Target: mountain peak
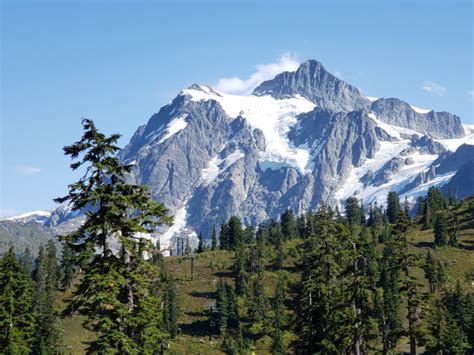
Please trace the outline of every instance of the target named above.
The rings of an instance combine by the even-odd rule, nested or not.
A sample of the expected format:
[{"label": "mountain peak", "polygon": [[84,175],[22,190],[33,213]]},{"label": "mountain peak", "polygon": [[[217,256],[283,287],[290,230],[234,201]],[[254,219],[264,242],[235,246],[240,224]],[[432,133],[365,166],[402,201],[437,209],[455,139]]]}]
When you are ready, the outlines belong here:
[{"label": "mountain peak", "polygon": [[360,90],[353,86],[338,78],[326,70],[320,62],[314,59],[310,59],[301,64],[297,71],[293,72],[284,72],[276,76],[274,79],[263,82],[254,90],[253,94],[257,96],[270,95],[278,99],[282,99],[292,97],[299,95],[313,102],[318,106],[336,111],[342,111],[346,112],[366,108],[370,105],[370,102]]}]

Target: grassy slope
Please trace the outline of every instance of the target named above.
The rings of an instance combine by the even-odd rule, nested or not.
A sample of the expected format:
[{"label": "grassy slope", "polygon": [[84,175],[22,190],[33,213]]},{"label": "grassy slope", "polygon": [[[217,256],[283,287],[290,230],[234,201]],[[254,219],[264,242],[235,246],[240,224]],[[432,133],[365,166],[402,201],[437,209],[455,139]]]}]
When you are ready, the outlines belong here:
[{"label": "grassy slope", "polygon": [[[169,273],[177,279],[177,289],[181,308],[180,325],[182,332],[178,337],[170,342],[169,354],[223,354],[219,349],[220,341],[214,334],[217,329],[210,326],[208,320],[209,308],[215,304],[213,293],[220,277],[231,279],[232,253],[225,251],[215,251],[197,255],[194,262],[194,277],[191,281],[191,268],[190,259],[185,257],[170,257],[165,259],[166,267]],[[462,248],[452,248],[448,247],[433,249],[433,230],[426,230],[414,229],[410,235],[414,250],[424,256],[428,249],[439,259],[447,264],[448,282],[453,283],[470,271],[474,270],[474,217],[467,212],[467,203],[455,211],[458,215],[461,226],[461,234]],[[81,354],[86,346],[82,343],[90,338],[92,334],[84,330],[80,324],[80,318],[75,317],[63,320],[61,325],[64,331],[64,340],[68,347],[68,353],[75,354]],[[266,291],[269,296],[273,296],[277,275],[268,267],[265,276],[265,283]],[[293,268],[294,262],[292,258],[288,257],[285,263],[290,282],[296,281],[299,277]],[[265,339],[256,345],[255,354],[268,354],[269,339]],[[289,241],[285,246],[287,251],[293,248],[299,241]],[[423,273],[420,269],[415,272],[423,279]],[[405,350],[406,346],[402,345],[399,350]],[[291,339],[292,335],[287,333],[287,339]]]}]

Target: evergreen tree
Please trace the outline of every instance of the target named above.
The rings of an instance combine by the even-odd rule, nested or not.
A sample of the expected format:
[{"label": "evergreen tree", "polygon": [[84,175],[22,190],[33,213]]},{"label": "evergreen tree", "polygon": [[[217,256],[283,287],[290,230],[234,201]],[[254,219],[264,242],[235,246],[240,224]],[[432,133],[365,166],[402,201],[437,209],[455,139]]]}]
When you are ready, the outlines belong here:
[{"label": "evergreen tree", "polygon": [[24,274],[28,276],[28,277],[32,277],[33,273],[33,258],[30,250],[27,246],[24,251],[20,256],[19,261],[20,266]]},{"label": "evergreen tree", "polygon": [[445,283],[446,281],[446,276],[445,269],[442,263],[438,260],[436,264],[436,289],[441,289]]},{"label": "evergreen tree", "polygon": [[8,252],[0,261],[0,353],[7,354],[27,354],[31,352],[34,338],[34,327],[35,321],[32,303],[33,287],[33,283],[29,276],[24,274],[15,256],[13,247],[10,247]]},{"label": "evergreen tree", "polygon": [[265,319],[266,313],[268,309],[267,304],[267,299],[265,295],[263,279],[263,272],[259,271],[256,275],[256,277],[253,282],[253,286],[251,289],[251,295],[248,313],[249,313],[249,319],[251,324],[257,324],[261,325]]},{"label": "evergreen tree", "polygon": [[227,288],[225,283],[220,278],[218,285],[216,301],[217,315],[217,323],[220,335],[224,335],[227,329],[227,322],[229,317],[228,310],[228,305]]},{"label": "evergreen tree", "polygon": [[396,192],[392,191],[388,193],[387,200],[387,211],[386,211],[389,224],[390,223],[395,224],[399,215],[400,209],[401,211],[400,205],[399,198]]},{"label": "evergreen tree", "polygon": [[235,274],[235,290],[238,295],[243,295],[246,290],[249,276],[246,267],[248,258],[247,256],[246,249],[241,245],[235,252],[234,270]]},{"label": "evergreen tree", "polygon": [[379,321],[379,327],[382,337],[383,353],[387,354],[396,347],[398,341],[403,331],[401,316],[401,298],[399,281],[400,277],[400,267],[398,257],[397,246],[391,231],[389,238],[385,242],[380,270],[380,290],[381,296],[377,296],[376,310]]},{"label": "evergreen tree", "polygon": [[286,239],[293,239],[297,237],[298,233],[294,214],[292,210],[288,209],[282,214],[281,219],[281,228],[283,236]]},{"label": "evergreen tree", "polygon": [[276,355],[285,354],[286,350],[284,343],[283,335],[284,331],[285,323],[285,307],[284,303],[285,297],[285,281],[280,273],[277,285],[273,302],[274,316],[273,326],[272,347],[272,354]]},{"label": "evergreen tree", "polygon": [[220,249],[225,250],[229,250],[231,247],[230,242],[230,238],[229,233],[230,235],[229,226],[225,223],[223,222],[221,225],[219,236],[219,243]]},{"label": "evergreen tree", "polygon": [[425,260],[424,271],[426,280],[427,279],[428,280],[430,292],[432,293],[436,291],[437,281],[437,264],[434,258],[429,250],[428,251]]},{"label": "evergreen tree", "polygon": [[279,270],[282,268],[285,256],[284,257],[283,242],[283,235],[279,233],[274,236],[275,256],[273,263],[273,267],[275,270]]},{"label": "evergreen tree", "polygon": [[348,223],[350,227],[359,226],[363,223],[364,218],[363,214],[364,214],[359,202],[356,197],[349,197],[345,202],[345,208],[346,218]]},{"label": "evergreen tree", "polygon": [[61,285],[64,289],[68,289],[71,287],[75,272],[73,253],[71,248],[68,243],[63,243],[63,249],[61,261],[61,274],[62,276],[61,281]]},{"label": "evergreen tree", "polygon": [[[78,312],[86,316],[85,326],[96,332],[97,337],[89,343],[88,352],[111,353],[150,352],[165,335],[161,328],[161,310],[156,306],[161,301],[152,291],[152,286],[157,277],[157,271],[153,264],[144,260],[144,253],[152,251],[152,246],[149,240],[140,236],[144,233],[151,233],[157,225],[172,222],[165,207],[152,200],[146,187],[127,184],[124,176],[134,168],[130,165],[122,166],[115,154],[120,150],[115,144],[120,135],[106,136],[98,131],[91,120],[83,119],[84,133],[80,141],[64,148],[65,154],[76,160],[70,165],[73,170],[83,167],[86,172],[78,182],[69,185],[69,195],[55,200],[60,203],[69,202],[73,212],[88,208],[85,222],[78,230],[62,238],[73,251],[74,263],[82,268],[84,275],[72,296],[64,314],[70,314]],[[114,251],[118,245],[120,252]]]},{"label": "evergreen tree", "polygon": [[218,238],[215,226],[213,226],[211,234],[211,250],[215,251],[218,247]]},{"label": "evergreen tree", "polygon": [[228,228],[229,246],[231,250],[234,250],[239,249],[243,242],[243,228],[242,223],[239,217],[235,216],[234,216],[229,219],[228,226]]},{"label": "evergreen tree", "polygon": [[[313,232],[306,240],[303,246],[302,273],[301,283],[299,287],[297,331],[299,336],[298,349],[299,353],[334,353],[352,350],[353,338],[352,327],[355,322],[350,296],[345,286],[347,280],[342,273],[346,265],[342,252],[349,233],[345,227],[335,222],[330,212],[323,203],[314,217]],[[342,329],[351,329],[351,331],[342,331]]]},{"label": "evergreen tree", "polygon": [[429,320],[429,325],[430,335],[427,342],[426,351],[427,354],[464,354],[470,348],[466,337],[453,317],[441,302],[437,302]]},{"label": "evergreen tree", "polygon": [[205,249],[204,242],[204,238],[201,232],[198,237],[199,242],[198,243],[197,253],[201,253],[204,252],[204,247]]},{"label": "evergreen tree", "polygon": [[170,334],[171,338],[175,338],[179,331],[179,326],[178,328],[177,322],[179,314],[179,309],[177,299],[176,290],[173,278],[168,278],[165,285],[164,307],[163,316],[163,321],[165,330]]},{"label": "evergreen tree", "polygon": [[409,219],[410,219],[410,209],[411,207],[407,196],[405,196],[403,207],[404,212],[406,217]]},{"label": "evergreen tree", "polygon": [[437,213],[436,216],[434,224],[434,235],[435,239],[434,242],[436,246],[444,246],[448,244],[448,231],[447,222],[445,216],[441,213]]},{"label": "evergreen tree", "polygon": [[459,236],[459,224],[457,216],[454,212],[451,212],[451,221],[449,231],[449,245],[453,247],[457,247],[460,245]]},{"label": "evergreen tree", "polygon": [[302,239],[305,237],[306,222],[305,217],[302,213],[297,219],[297,223],[296,221],[297,227],[298,237]]},{"label": "evergreen tree", "polygon": [[61,347],[60,331],[57,322],[57,315],[54,304],[57,292],[58,280],[58,264],[55,244],[50,240],[47,244],[46,248],[40,247],[35,275],[36,279],[34,303],[34,309],[36,316],[36,326],[34,347],[33,352],[36,354],[62,354]]}]

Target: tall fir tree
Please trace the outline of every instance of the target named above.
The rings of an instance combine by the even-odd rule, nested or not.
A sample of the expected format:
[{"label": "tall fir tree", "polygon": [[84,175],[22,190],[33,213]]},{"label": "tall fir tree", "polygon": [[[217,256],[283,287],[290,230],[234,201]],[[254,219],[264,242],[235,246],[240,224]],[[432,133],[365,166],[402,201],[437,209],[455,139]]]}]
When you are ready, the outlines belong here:
[{"label": "tall fir tree", "polygon": [[34,302],[34,309],[36,316],[36,322],[35,339],[33,351],[36,354],[62,354],[62,344],[55,305],[58,283],[58,269],[57,252],[54,244],[51,240],[47,243],[46,248],[40,248],[37,261],[35,293]]},{"label": "tall fir tree", "polygon": [[74,263],[73,252],[71,248],[68,243],[63,243],[63,249],[60,266],[61,270],[61,286],[66,290],[70,288],[74,279],[75,269]]},{"label": "tall fir tree", "polygon": [[205,248],[204,242],[204,238],[202,234],[203,233],[199,233],[198,240],[198,246],[196,252],[199,253],[203,253]]},{"label": "tall fir tree", "polygon": [[434,242],[436,246],[444,246],[448,244],[448,228],[446,219],[443,213],[438,212],[436,215],[434,225]]},{"label": "tall fir tree", "polygon": [[218,239],[217,232],[215,226],[213,226],[211,234],[211,250],[215,251],[218,247]]},{"label": "tall fir tree", "polygon": [[388,222],[394,224],[396,223],[401,209],[400,207],[400,203],[398,195],[396,192],[391,191],[388,193],[387,200],[387,210],[386,210]]},{"label": "tall fir tree", "polygon": [[272,355],[282,355],[286,353],[286,348],[284,342],[284,328],[286,324],[285,313],[285,307],[284,303],[285,299],[285,295],[286,283],[280,272],[279,276],[274,298],[273,301],[274,318],[273,323],[272,346]]},{"label": "tall fir tree", "polygon": [[171,224],[171,218],[167,216],[167,209],[162,205],[152,200],[146,187],[126,183],[125,175],[134,169],[131,165],[121,165],[116,155],[119,149],[115,144],[120,136],[116,134],[107,136],[99,132],[92,120],[84,119],[82,123],[84,132],[80,140],[72,145],[64,147],[64,152],[76,161],[71,164],[72,169],[84,168],[85,173],[79,180],[69,186],[69,195],[55,200],[60,203],[69,202],[73,212],[88,208],[85,222],[78,230],[62,238],[73,250],[75,264],[82,268],[83,276],[68,305],[65,314],[80,313],[86,316],[85,326],[96,333],[96,338],[90,342],[88,352],[149,353],[166,335],[161,328],[161,311],[156,305],[160,302],[158,296],[151,291],[153,282],[158,276],[156,268],[144,259],[144,253],[152,250],[151,242],[142,236],[153,231],[158,224]]},{"label": "tall fir tree", "polygon": [[459,236],[459,223],[458,218],[456,213],[452,212],[451,213],[450,223],[449,230],[449,240],[448,242],[450,246],[455,247],[459,247],[460,243]]},{"label": "tall fir tree", "polygon": [[32,351],[32,347],[34,340],[34,330],[35,322],[32,299],[33,295],[33,283],[30,276],[24,274],[16,258],[13,247],[10,247],[6,255],[0,261],[0,353],[7,354],[28,354]]},{"label": "tall fir tree", "polygon": [[30,277],[32,277],[33,273],[33,259],[30,248],[26,247],[24,251],[20,256],[19,261],[20,266],[24,274]]},{"label": "tall fir tree", "polygon": [[298,233],[295,217],[293,211],[290,209],[288,209],[282,214],[281,219],[281,228],[283,236],[286,239],[293,239],[297,237]]},{"label": "tall fir tree", "polygon": [[174,338],[178,335],[179,329],[177,322],[179,315],[179,308],[176,291],[176,287],[173,278],[169,277],[165,284],[164,303],[163,322],[165,328],[172,338]]}]

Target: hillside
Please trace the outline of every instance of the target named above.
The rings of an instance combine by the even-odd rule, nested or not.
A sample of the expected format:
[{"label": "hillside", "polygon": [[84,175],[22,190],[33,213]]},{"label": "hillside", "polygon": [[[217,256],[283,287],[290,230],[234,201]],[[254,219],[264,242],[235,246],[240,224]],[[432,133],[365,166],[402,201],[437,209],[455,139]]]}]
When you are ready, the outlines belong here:
[{"label": "hillside", "polygon": [[[165,270],[176,280],[178,298],[181,311],[179,319],[180,334],[174,339],[169,342],[169,350],[165,353],[174,354],[222,354],[221,345],[222,339],[218,337],[216,323],[209,318],[211,307],[215,306],[215,292],[220,278],[229,281],[233,280],[232,266],[234,261],[233,252],[217,250],[196,254],[194,258],[194,272],[191,276],[191,257],[165,257]],[[455,248],[449,247],[433,248],[433,229],[423,230],[417,225],[413,224],[409,234],[412,249],[423,260],[428,250],[439,260],[445,264],[447,276],[447,288],[453,287],[459,279],[464,281],[466,285],[470,285],[471,279],[474,275],[474,196],[465,200],[463,204],[446,212],[457,214],[460,225],[460,234],[461,248]],[[288,280],[289,286],[287,303],[288,309],[287,318],[291,320],[294,316],[291,307],[291,298],[300,276],[295,264],[298,253],[297,248],[302,240],[290,240],[283,245],[286,257],[282,269]],[[75,317],[61,321],[64,332],[64,340],[71,354],[82,353],[91,334],[83,329],[80,325],[80,318]],[[278,274],[271,267],[272,252],[267,255],[264,276],[265,293],[269,298],[274,295]],[[268,336],[260,339],[253,345],[253,351],[257,354],[266,354],[271,353],[269,349],[271,340]],[[424,293],[428,288],[422,269],[416,269],[415,274],[424,285]],[[285,341],[288,345],[295,337],[290,328],[285,333]],[[408,351],[406,339],[402,339],[399,350]],[[245,317],[244,308],[240,308],[241,316]]]}]

